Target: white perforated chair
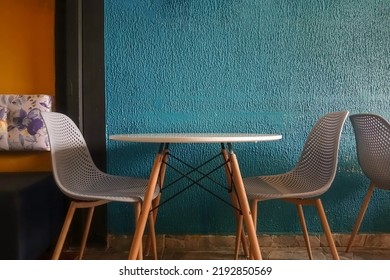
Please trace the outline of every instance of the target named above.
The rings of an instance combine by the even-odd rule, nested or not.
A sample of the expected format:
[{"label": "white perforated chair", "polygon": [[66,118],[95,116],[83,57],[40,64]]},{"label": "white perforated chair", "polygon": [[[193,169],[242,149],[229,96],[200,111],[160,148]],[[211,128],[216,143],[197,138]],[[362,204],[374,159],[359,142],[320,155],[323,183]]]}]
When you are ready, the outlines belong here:
[{"label": "white perforated chair", "polygon": [[[110,175],[99,170],[94,164],[83,136],[79,129],[71,119],[63,114],[55,112],[42,112],[41,114],[48,132],[50,142],[53,171],[56,183],[62,192],[71,199],[71,202],[58,240],[53,254],[52,259],[59,259],[68,231],[76,209],[79,208],[89,208],[83,236],[79,258],[82,259],[86,244],[93,213],[95,207],[114,201],[119,202],[126,202],[133,203],[135,208],[136,221],[140,213],[141,207],[148,182],[147,179],[132,177]],[[152,243],[154,258],[157,258],[153,215],[149,215],[150,233],[152,235],[153,245]],[[142,259],[142,248],[137,258]],[[159,191],[155,191],[154,197],[157,197]]]},{"label": "white perforated chair", "polygon": [[320,197],[329,189],[335,177],[337,167],[339,146],[342,129],[349,112],[347,111],[328,113],[319,119],[312,129],[307,138],[299,161],[291,171],[282,174],[267,176],[256,176],[243,179],[248,198],[251,202],[251,211],[253,216],[255,227],[257,222],[257,210],[258,202],[266,200],[278,199],[295,204],[297,208],[305,242],[310,260],[313,259],[310,243],[302,206],[305,205],[312,205],[316,206],[331,252],[333,259],[339,259],[338,254],[322,204]]},{"label": "white perforated chair", "polygon": [[370,184],[354,226],[352,232],[346,251],[348,252],[352,249],[353,242],[357,234],[375,188],[378,188],[384,190],[390,190],[390,123],[382,117],[374,114],[358,114],[350,116],[350,119],[354,129],[355,135],[357,153],[359,165],[361,166],[363,172],[370,180]]}]

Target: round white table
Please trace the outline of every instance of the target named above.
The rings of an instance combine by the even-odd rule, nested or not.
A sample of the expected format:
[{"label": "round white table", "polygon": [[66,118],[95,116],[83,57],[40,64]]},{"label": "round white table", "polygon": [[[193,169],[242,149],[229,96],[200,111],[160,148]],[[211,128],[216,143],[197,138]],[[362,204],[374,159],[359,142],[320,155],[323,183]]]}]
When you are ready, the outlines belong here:
[{"label": "round white table", "polygon": [[[144,233],[150,209],[155,209],[159,202],[159,197],[152,202],[152,198],[154,191],[158,184],[162,185],[165,174],[167,158],[169,154],[168,149],[169,144],[174,143],[221,143],[221,154],[225,163],[225,168],[227,179],[230,185],[234,185],[236,191],[231,194],[232,203],[235,208],[239,207],[241,211],[235,211],[237,222],[239,227],[237,232],[243,232],[242,223],[244,223],[246,228],[250,244],[249,248],[254,259],[262,259],[261,254],[254,225],[240,171],[237,158],[232,148],[232,143],[257,142],[274,141],[283,138],[278,134],[256,134],[234,133],[154,133],[149,134],[127,134],[111,135],[109,139],[117,141],[128,142],[159,143],[160,147],[155,159],[150,175],[149,181],[142,206],[141,213],[137,223],[129,255],[129,259],[136,260],[142,241],[142,237]],[[240,241],[243,243],[244,249],[247,247],[245,236],[241,233],[241,240],[236,242],[237,247]],[[228,145],[229,151],[226,151],[224,143]]]},{"label": "round white table", "polygon": [[256,134],[234,133],[158,133],[154,134],[152,133],[150,134],[125,134],[113,135],[109,137],[112,141],[113,140],[128,142],[158,143],[221,143],[252,142],[273,141],[278,140],[282,138],[282,136],[278,134]]}]

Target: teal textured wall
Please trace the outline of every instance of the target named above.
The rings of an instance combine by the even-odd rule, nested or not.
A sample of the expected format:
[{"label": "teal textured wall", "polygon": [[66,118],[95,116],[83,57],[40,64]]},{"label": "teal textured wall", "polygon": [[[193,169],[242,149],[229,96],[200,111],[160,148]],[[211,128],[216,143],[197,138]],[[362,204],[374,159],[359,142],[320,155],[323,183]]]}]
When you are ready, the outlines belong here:
[{"label": "teal textured wall", "polygon": [[[105,0],[105,58],[106,72],[107,134],[157,132],[231,132],[282,133],[283,139],[277,142],[234,145],[244,176],[279,173],[291,169],[296,162],[310,128],[320,116],[330,111],[349,110],[351,114],[365,112],[377,113],[390,120],[390,1],[386,0],[219,0]],[[200,233],[233,234],[235,226],[231,208],[198,188],[194,188],[160,209],[157,230],[161,233]],[[368,185],[368,179],[362,174],[356,158],[354,137],[351,124],[347,121],[341,140],[338,172],[334,184],[322,200],[333,232],[350,232]],[[147,177],[157,146],[150,144],[126,144],[107,140],[108,154],[108,169],[111,173]],[[293,233],[301,231],[294,206],[275,201],[268,201],[259,205],[259,227],[263,233]],[[390,193],[376,192],[360,230],[375,232],[390,231],[390,224],[387,220],[390,209]],[[117,203],[109,206],[109,231],[116,234],[129,233],[133,228],[132,222],[133,214],[131,206]],[[190,145],[174,145],[171,152],[190,159],[196,164],[207,158],[209,152],[218,152],[218,146]],[[315,209],[307,208],[306,213],[309,231],[314,232],[322,231]],[[223,180],[222,174],[216,176]]]}]

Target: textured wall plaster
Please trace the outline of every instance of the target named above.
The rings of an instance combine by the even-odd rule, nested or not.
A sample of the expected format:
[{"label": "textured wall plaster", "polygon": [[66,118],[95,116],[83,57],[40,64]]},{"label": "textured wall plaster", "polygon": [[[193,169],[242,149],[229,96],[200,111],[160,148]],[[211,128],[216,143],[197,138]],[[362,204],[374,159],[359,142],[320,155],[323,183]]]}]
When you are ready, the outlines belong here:
[{"label": "textured wall plaster", "polygon": [[[390,119],[390,4],[386,0],[332,1],[302,0],[297,1],[215,0],[105,0],[105,48],[107,115],[107,134],[155,132],[229,132],[282,133],[283,140],[271,143],[241,144],[235,146],[244,176],[278,173],[289,170],[295,164],[310,128],[320,116],[331,111],[348,110],[352,113],[373,112]],[[200,189],[194,188],[161,209],[157,226],[160,233],[234,233],[235,225],[231,209]],[[342,136],[338,172],[334,185],[324,197],[323,202],[332,230],[336,232],[350,232],[367,188],[368,181],[361,172],[356,158],[354,134],[348,120]],[[150,144],[124,144],[108,141],[108,171],[118,174],[147,176],[157,147]],[[259,227],[262,232],[288,233],[301,231],[294,206],[270,200],[259,206]],[[390,210],[390,194],[379,192],[374,195],[361,230],[377,232],[390,230],[386,217]],[[128,233],[133,227],[131,205],[114,204],[109,207],[110,233]],[[174,154],[191,158],[196,165],[213,150],[218,152],[218,146],[190,145],[176,146],[171,147]],[[308,208],[306,214],[309,231],[322,231],[315,209]]]}]

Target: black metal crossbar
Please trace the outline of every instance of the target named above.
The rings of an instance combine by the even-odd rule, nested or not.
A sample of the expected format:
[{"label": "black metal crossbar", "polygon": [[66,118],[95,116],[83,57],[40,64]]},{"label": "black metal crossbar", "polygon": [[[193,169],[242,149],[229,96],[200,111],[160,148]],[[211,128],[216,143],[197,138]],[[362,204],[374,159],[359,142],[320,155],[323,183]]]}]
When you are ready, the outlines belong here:
[{"label": "black metal crossbar", "polygon": [[[172,200],[187,190],[196,185],[218,199],[241,213],[241,209],[234,206],[234,205],[199,183],[203,180],[207,179],[211,181],[220,187],[230,192],[232,187],[231,185],[229,189],[222,184],[209,176],[227,164],[230,160],[226,161],[224,159],[223,163],[210,170],[209,172],[205,173],[199,169],[208,164],[222,155],[220,153],[209,159],[205,161],[200,165],[195,167],[168,152],[169,157],[174,159],[178,161],[186,166],[191,169],[189,172],[185,173],[166,161],[162,163],[169,167],[181,176],[162,188],[161,191],[165,190],[185,178],[192,182],[184,188],[179,191],[165,200],[155,207],[150,210],[152,211],[162,206],[168,202]],[[199,173],[202,176],[196,180],[189,176],[195,172]],[[232,174],[229,175],[232,176]]]},{"label": "black metal crossbar", "polygon": [[197,172],[202,175],[203,175],[202,179],[206,178],[208,179],[217,185],[226,190],[230,191],[230,189],[225,187],[225,186],[216,180],[209,176],[211,174],[226,164],[228,163],[225,161],[211,172],[210,172],[206,174],[201,171],[200,168],[206,165],[211,162],[217,158],[222,154],[220,153],[218,154],[208,160],[204,162],[200,165],[196,167],[195,167],[191,165],[179,158],[169,153],[168,152],[169,158],[173,158],[191,169],[188,173],[182,173],[180,172],[171,165],[168,164],[168,162],[162,162],[165,164],[176,171],[182,176],[164,187],[165,188],[167,188],[173,185],[182,179],[186,178],[191,180],[192,179],[188,176],[191,174],[195,172]]}]

